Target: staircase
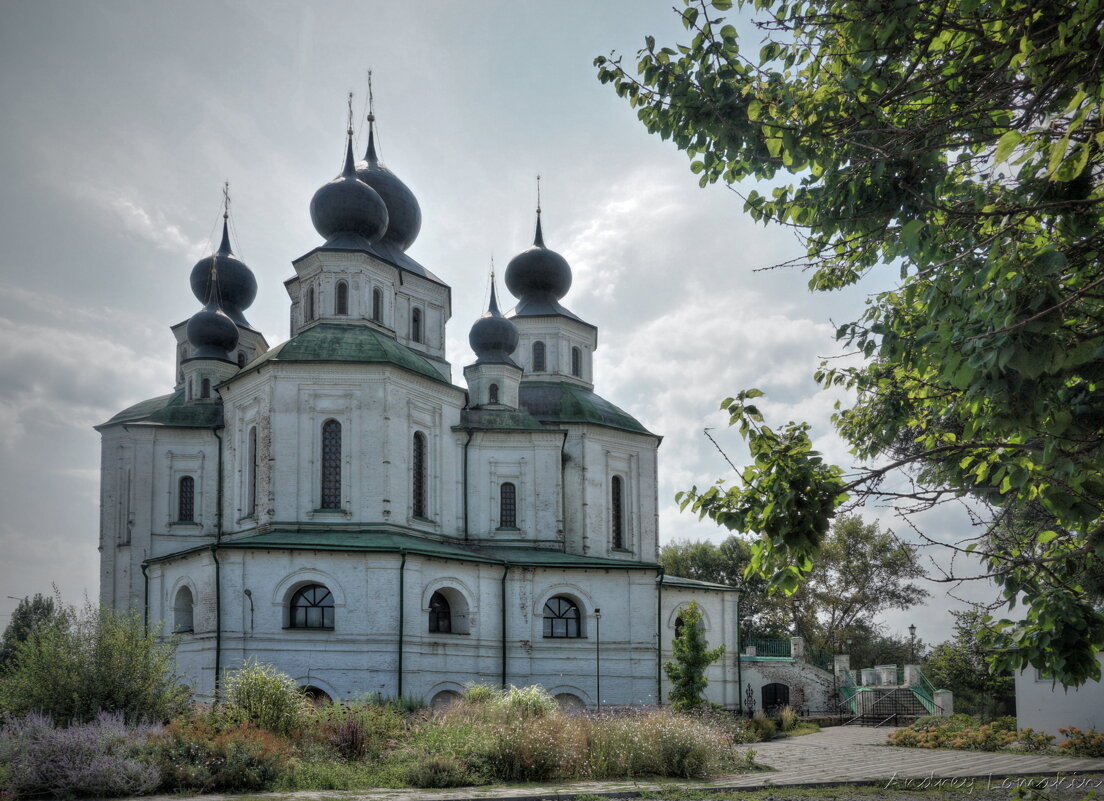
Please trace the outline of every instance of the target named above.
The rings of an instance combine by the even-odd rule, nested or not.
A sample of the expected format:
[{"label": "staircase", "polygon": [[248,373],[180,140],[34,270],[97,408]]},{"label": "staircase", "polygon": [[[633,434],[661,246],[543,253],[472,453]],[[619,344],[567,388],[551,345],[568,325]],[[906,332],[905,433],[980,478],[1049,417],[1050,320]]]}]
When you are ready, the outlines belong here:
[{"label": "staircase", "polygon": [[856,694],[853,703],[857,713],[843,725],[890,726],[907,725],[917,718],[933,713],[914,687],[896,687],[894,688],[873,688]]}]

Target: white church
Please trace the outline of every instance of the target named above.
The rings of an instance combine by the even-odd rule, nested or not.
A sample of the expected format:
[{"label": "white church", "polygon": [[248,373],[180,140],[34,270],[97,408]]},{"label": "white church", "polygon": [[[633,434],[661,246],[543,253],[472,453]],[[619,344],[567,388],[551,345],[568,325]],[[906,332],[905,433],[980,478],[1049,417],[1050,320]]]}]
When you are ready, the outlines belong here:
[{"label": "white church", "polygon": [[664,575],[657,559],[657,452],[662,438],[594,392],[597,328],[561,305],[573,279],[567,261],[544,244],[538,207],[535,242],[509,262],[504,281],[518,303],[503,315],[492,285],[489,310],[469,329],[473,356],[458,387],[445,356],[446,325],[451,315],[451,287],[407,254],[422,225],[416,196],[377,157],[371,124],[365,159],[355,162],[350,130],[343,173],[317,190],[309,207],[322,242],[291,263],[295,274],[284,283],[290,299],[290,339],[272,348],[243,315],[256,296],[256,278],[232,252],[225,217],[221,246],[194,266],[189,282],[203,309],[176,326],[176,385],[171,393],[133,405],[102,424],[101,603],[118,610],[139,609],[164,636],[179,633],[178,670],[198,698],[211,698],[224,672],[252,659],[276,665],[317,698],[414,697],[440,704],[471,682],[544,686],[566,706],[653,704],[665,700],[669,689],[663,670],[683,607],[693,599],[703,607],[706,638],[728,651],[710,670],[709,699],[733,709],[741,703],[737,594],[731,588]]}]

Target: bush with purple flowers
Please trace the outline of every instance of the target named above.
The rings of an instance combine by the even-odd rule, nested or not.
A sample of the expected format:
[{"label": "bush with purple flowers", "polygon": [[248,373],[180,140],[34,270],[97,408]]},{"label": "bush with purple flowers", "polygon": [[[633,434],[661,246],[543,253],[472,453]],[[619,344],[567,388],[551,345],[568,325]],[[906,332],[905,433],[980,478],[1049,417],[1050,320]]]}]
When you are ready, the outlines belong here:
[{"label": "bush with purple flowers", "polygon": [[0,728],[0,763],[7,767],[6,790],[18,797],[44,796],[59,798],[92,797],[114,797],[150,793],[160,784],[160,771],[134,756],[135,747],[144,742],[151,729],[147,727],[128,727],[121,714],[102,714],[87,723],[57,729],[49,718],[35,713],[7,720]]}]

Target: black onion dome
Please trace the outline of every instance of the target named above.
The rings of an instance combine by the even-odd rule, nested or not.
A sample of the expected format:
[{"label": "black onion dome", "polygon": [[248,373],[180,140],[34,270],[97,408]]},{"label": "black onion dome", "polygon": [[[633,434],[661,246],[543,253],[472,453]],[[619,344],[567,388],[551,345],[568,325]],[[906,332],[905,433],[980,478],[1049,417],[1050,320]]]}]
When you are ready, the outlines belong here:
[{"label": "black onion dome", "polygon": [[521,300],[548,298],[558,300],[567,294],[572,282],[572,275],[570,267],[566,260],[558,253],[545,247],[542,232],[540,218],[538,213],[535,238],[533,246],[514,257],[509,263],[505,275],[506,284],[511,293]]},{"label": "black onion dome", "polygon": [[419,234],[422,222],[422,216],[420,206],[413,192],[390,170],[379,161],[375,149],[373,124],[370,119],[369,137],[365,160],[356,165],[358,178],[373,188],[381,196],[388,210],[388,226],[382,240],[393,245],[402,251],[406,251],[413,243]]},{"label": "black onion dome", "polygon": [[190,358],[202,359],[207,358],[231,361],[229,353],[236,347],[239,337],[238,327],[232,319],[224,312],[209,305],[190,319],[187,328],[188,342],[196,349]]},{"label": "black onion dome", "polygon": [[356,174],[350,135],[348,139],[345,164],[342,174],[317,190],[311,201],[310,212],[315,229],[328,241],[339,234],[352,234],[365,238],[371,243],[379,241],[387,230],[389,221],[388,208],[377,191],[359,179]]},{"label": "black onion dome", "polygon": [[191,271],[190,282],[193,293],[200,302],[207,305],[213,294],[211,279],[213,273],[218,275],[218,307],[232,320],[240,326],[250,327],[242,312],[255,301],[257,290],[257,281],[250,268],[233,254],[230,246],[227,221],[224,216],[222,240],[217,252],[198,261]]},{"label": "black onion dome", "polygon": [[519,334],[515,325],[501,314],[498,306],[495,288],[492,282],[489,310],[475,322],[469,334],[469,344],[477,356],[477,363],[513,363],[510,356],[517,347],[519,340]]}]

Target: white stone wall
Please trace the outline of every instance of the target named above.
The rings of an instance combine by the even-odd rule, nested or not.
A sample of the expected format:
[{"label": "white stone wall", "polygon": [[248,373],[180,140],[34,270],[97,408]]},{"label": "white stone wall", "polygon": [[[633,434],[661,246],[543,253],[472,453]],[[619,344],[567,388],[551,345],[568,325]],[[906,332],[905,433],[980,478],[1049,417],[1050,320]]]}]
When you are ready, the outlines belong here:
[{"label": "white stone wall", "polygon": [[[526,378],[537,380],[565,380],[592,389],[594,385],[593,364],[593,354],[597,347],[597,329],[587,324],[559,316],[551,317],[520,317],[507,315],[519,331],[519,343],[512,356],[515,362],[524,369]],[[532,346],[537,340],[545,343],[545,370],[540,372],[533,371]],[[580,377],[574,377],[571,372],[572,362],[571,351],[574,346],[580,348]]]},{"label": "white stone wall", "polygon": [[[1061,737],[1058,730],[1064,727],[1075,726],[1084,730],[1094,728],[1099,731],[1104,730],[1104,681],[1088,682],[1080,687],[1065,689],[1034,668],[1028,668],[1015,675],[1016,716],[1018,728],[1031,728]],[[1104,652],[1097,655],[1104,674]]]},{"label": "white stone wall", "polygon": [[[251,658],[276,665],[302,684],[313,684],[338,698],[356,697],[370,691],[393,697],[398,693],[399,597],[401,555],[221,549],[219,553],[222,601],[222,667],[232,668]],[[602,704],[655,703],[656,688],[656,572],[648,570],[561,569],[512,567],[506,577],[507,638],[506,684],[540,683],[555,693],[570,693],[591,706],[596,701],[596,671],[600,669]],[[502,566],[409,556],[404,571],[403,693],[426,698],[473,681],[498,684],[502,681]],[[178,662],[185,679],[201,696],[212,692],[214,680],[214,562],[209,551],[151,566],[151,618],[166,636],[172,629],[174,599],[181,586],[189,586],[195,597],[194,633],[184,635]],[[710,671],[709,699],[732,707],[737,689],[732,659],[735,627],[735,594],[667,589],[659,617],[665,639],[673,634],[673,613],[693,596],[706,611],[711,643],[726,641],[730,655]],[[326,585],[335,596],[335,630],[321,631],[285,629],[287,601],[298,586],[316,582]],[[577,639],[546,639],[543,635],[543,604],[556,594],[569,597],[580,607],[583,636]],[[435,634],[428,631],[429,596],[440,588],[451,591],[455,616],[464,618],[467,633]],[[603,610],[600,624],[596,626],[595,608]]]}]

